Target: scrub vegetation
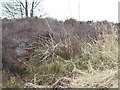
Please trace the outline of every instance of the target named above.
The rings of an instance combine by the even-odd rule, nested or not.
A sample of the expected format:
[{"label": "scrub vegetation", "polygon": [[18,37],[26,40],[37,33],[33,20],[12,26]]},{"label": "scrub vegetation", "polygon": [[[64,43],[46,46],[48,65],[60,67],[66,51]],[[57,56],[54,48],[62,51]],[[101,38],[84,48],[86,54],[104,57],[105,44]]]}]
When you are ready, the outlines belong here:
[{"label": "scrub vegetation", "polygon": [[[118,38],[119,24],[114,23],[105,21],[100,22],[86,21],[88,22],[77,21],[73,19],[69,19],[64,21],[58,21],[51,18],[26,18],[22,19],[2,19],[3,25],[2,23],[3,33],[3,48],[2,46],[3,54],[3,58],[2,56],[3,62],[3,88],[118,88]],[[28,61],[25,57],[21,58],[17,57],[17,52],[27,48],[32,48],[32,55]]]}]

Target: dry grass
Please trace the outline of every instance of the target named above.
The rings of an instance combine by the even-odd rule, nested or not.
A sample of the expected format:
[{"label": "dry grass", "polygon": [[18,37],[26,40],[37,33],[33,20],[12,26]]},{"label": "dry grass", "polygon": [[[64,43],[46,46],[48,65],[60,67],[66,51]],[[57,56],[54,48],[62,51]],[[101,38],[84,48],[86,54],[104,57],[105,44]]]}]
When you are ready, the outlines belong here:
[{"label": "dry grass", "polygon": [[[100,38],[101,39],[96,41],[94,40],[93,39],[91,43],[85,43],[82,49],[83,52],[82,55],[84,58],[87,58],[87,62],[90,68],[97,69],[95,70],[100,69],[98,70],[103,69],[101,70],[106,69],[110,68],[109,69],[116,67],[114,68],[117,68],[118,62],[118,41],[117,28],[115,28],[115,27],[111,25],[111,29],[112,33],[110,34],[106,34],[105,31],[103,31],[102,35],[99,36]],[[106,28],[103,29],[105,30]]]},{"label": "dry grass", "polygon": [[[111,29],[112,33],[110,34],[108,34],[105,32],[106,28],[105,26],[101,35],[100,33],[99,40],[95,40],[91,38],[91,42],[85,42],[79,45],[82,45],[82,53],[78,53],[76,56],[72,55],[73,53],[71,45],[72,42],[69,37],[69,40],[68,38],[64,39],[64,41],[57,43],[56,43],[52,37],[48,38],[51,40],[46,41],[45,45],[42,45],[45,47],[40,47],[37,41],[37,48],[35,48],[35,54],[38,59],[37,60],[41,62],[42,60],[42,68],[43,66],[42,70],[46,72],[46,73],[40,73],[44,75],[43,76],[47,73],[49,77],[49,74],[56,75],[57,75],[55,81],[48,86],[46,87],[51,87],[51,85],[57,87],[63,87],[63,88],[67,87],[76,88],[74,87],[83,88],[93,88],[97,87],[98,88],[102,87],[104,88],[105,87],[110,88],[108,87],[116,88],[118,87],[117,82],[118,59],[118,43],[117,28],[112,25],[111,24]],[[59,54],[56,53],[61,52],[62,52],[66,51],[67,48],[68,50],[69,51],[65,52],[65,56],[68,55],[69,55],[70,58],[68,58],[64,57]],[[64,76],[64,75],[69,78],[69,83],[64,82],[64,79],[62,82],[61,80]],[[61,46],[64,47],[64,50],[62,51]],[[41,58],[41,55],[45,57]],[[59,83],[61,85],[58,85],[58,81]],[[40,56],[39,58],[39,54],[41,54]],[[46,66],[47,64],[47,68],[45,68]],[[69,41],[68,43],[66,42]],[[57,69],[57,73],[56,71]]]},{"label": "dry grass", "polygon": [[[99,34],[99,39],[96,40],[89,36],[89,40],[81,40],[79,36],[75,35],[72,34],[72,30],[68,31],[63,26],[64,32],[64,37],[63,39],[59,38],[56,42],[56,38],[53,33],[53,35],[49,33],[48,32],[48,36],[40,35],[38,37],[34,37],[38,40],[36,42],[32,43],[32,47],[34,51],[32,59],[33,61],[29,63],[28,64],[28,69],[29,73],[26,78],[26,81],[22,87],[25,88],[25,87],[30,88],[28,87],[41,88],[51,87],[55,88],[57,87],[64,88],[68,87],[73,88],[84,88],[105,87],[118,87],[117,85],[118,81],[117,83],[118,76],[117,78],[118,58],[118,42],[117,29],[114,25],[110,24],[110,28],[109,28],[111,33],[109,34],[106,32],[108,28],[104,25],[103,26],[102,34]],[[11,82],[4,86],[7,87],[20,87],[20,85],[19,84],[13,85],[13,83],[16,83],[16,78],[12,77]],[[49,22],[47,22],[48,28],[52,31],[53,31],[51,25],[50,27]],[[95,27],[98,28],[99,30],[99,27]]]}]

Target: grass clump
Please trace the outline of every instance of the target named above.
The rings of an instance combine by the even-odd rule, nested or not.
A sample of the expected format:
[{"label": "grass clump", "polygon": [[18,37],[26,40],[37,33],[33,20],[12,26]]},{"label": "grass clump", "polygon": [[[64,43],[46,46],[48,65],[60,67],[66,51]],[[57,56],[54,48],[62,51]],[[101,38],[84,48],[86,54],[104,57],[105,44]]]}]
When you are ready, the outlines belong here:
[{"label": "grass clump", "polygon": [[104,69],[108,69],[117,67],[118,59],[118,42],[117,29],[115,27],[111,27],[111,29],[112,33],[110,34],[108,34],[103,31],[102,35],[100,35],[100,39],[96,41],[97,40],[92,40],[92,42],[88,43],[84,43],[83,47],[82,48],[82,56],[88,59],[86,60],[88,64],[88,66],[92,66],[95,69],[99,69],[103,68]]}]

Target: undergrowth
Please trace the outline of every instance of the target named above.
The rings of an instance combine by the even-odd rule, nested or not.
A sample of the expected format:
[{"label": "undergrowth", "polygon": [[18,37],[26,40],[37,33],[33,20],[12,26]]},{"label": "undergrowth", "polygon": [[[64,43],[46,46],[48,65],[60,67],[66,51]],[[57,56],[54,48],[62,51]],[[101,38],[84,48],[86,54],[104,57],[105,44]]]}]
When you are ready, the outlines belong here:
[{"label": "undergrowth", "polygon": [[[34,42],[32,45],[33,50],[34,48],[34,53],[32,59],[35,61],[31,61],[33,62],[28,64],[28,65],[31,70],[29,70],[29,74],[27,76],[27,82],[30,82],[37,85],[52,85],[58,79],[62,77],[67,77],[74,78],[74,76],[75,72],[80,71],[82,70],[83,72],[88,71],[92,73],[93,73],[96,71],[100,71],[112,69],[117,69],[118,61],[118,43],[117,28],[112,25],[111,26],[110,30],[113,32],[110,34],[109,34],[105,32],[106,28],[105,26],[102,34],[99,34],[99,39],[97,40],[90,38],[91,40],[91,42],[82,41],[82,43],[76,36],[75,39],[76,41],[78,46],[82,48],[80,49],[78,53],[74,55],[72,40],[71,36],[70,36],[66,38],[62,41],[58,42],[55,41],[53,36],[50,35],[50,37],[46,39],[46,37],[45,36],[44,43],[42,42],[40,37],[35,37],[40,39],[38,40],[40,41]],[[14,84],[15,79],[14,78],[10,78],[12,79],[4,85],[7,86],[6,84],[9,86],[19,87],[19,85],[18,84]]]}]

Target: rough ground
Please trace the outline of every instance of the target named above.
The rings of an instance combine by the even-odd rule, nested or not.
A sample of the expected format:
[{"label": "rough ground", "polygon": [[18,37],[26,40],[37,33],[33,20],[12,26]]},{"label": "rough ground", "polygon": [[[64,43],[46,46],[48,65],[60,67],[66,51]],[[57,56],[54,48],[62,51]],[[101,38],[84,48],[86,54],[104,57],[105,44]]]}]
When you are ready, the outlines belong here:
[{"label": "rough ground", "polygon": [[49,86],[42,86],[30,83],[26,83],[25,86],[25,87],[32,88],[51,88],[49,87],[54,88],[118,88],[118,71],[116,70],[105,70],[107,71],[103,71],[99,72],[101,71],[96,71],[92,73],[85,72],[81,73],[80,72],[76,72],[74,77],[72,78],[63,77],[57,80],[53,85]]}]

